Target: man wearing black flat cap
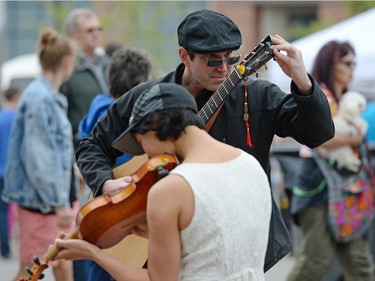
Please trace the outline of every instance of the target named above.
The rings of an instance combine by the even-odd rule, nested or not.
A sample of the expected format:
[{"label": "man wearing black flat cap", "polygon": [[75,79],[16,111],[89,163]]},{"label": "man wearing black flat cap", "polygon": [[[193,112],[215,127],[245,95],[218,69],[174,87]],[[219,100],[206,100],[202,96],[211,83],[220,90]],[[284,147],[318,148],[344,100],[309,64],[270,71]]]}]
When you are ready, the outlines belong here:
[{"label": "man wearing black flat cap", "polygon": [[[120,136],[128,128],[129,120],[135,101],[143,91],[160,82],[172,82],[184,86],[194,97],[199,110],[206,105],[209,99],[223,85],[227,85],[220,89],[229,93],[222,106],[208,131],[211,136],[218,140],[239,148],[253,155],[258,161],[269,176],[269,157],[271,144],[275,135],[282,137],[292,137],[299,142],[312,148],[320,145],[334,136],[334,128],[329,107],[325,95],[310,75],[306,72],[301,52],[278,35],[271,36],[273,55],[284,73],[291,78],[291,94],[283,93],[278,86],[264,80],[250,78],[233,83],[231,79],[234,67],[240,60],[240,56],[237,52],[242,43],[241,33],[233,21],[226,16],[210,10],[200,10],[188,14],[178,27],[177,33],[179,45],[178,53],[182,63],[174,71],[159,79],[137,86],[125,94],[110,107],[105,118],[101,119],[94,128],[90,136],[82,140],[76,153],[78,165],[86,181],[96,196],[122,188],[128,184],[128,177],[113,180],[112,169],[116,158],[122,154],[121,147],[128,145]],[[264,269],[266,271],[274,265],[290,251],[292,245],[289,235],[274,200],[270,227],[269,240]],[[209,101],[211,106],[220,104],[220,100]],[[243,167],[244,170],[252,167]]]}]

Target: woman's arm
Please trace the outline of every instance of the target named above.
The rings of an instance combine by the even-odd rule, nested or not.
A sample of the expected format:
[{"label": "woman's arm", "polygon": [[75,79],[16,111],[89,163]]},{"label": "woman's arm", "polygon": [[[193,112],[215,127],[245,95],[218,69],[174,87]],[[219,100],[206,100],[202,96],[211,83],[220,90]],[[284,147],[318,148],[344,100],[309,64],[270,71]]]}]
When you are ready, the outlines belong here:
[{"label": "woman's arm", "polygon": [[149,236],[149,252],[148,267],[151,280],[177,281],[180,268],[181,256],[181,252],[180,229],[183,229],[186,223],[182,223],[186,214],[187,205],[192,203],[192,192],[184,179],[176,175],[171,175],[158,182],[152,187],[148,194],[147,211],[147,217]]},{"label": "woman's arm", "polygon": [[62,259],[73,260],[89,259],[92,260],[98,264],[110,274],[114,278],[118,281],[148,281],[150,280],[147,273],[147,269],[133,267],[124,263],[116,258],[105,252],[96,246],[86,241],[77,239],[67,239],[69,240],[56,239],[55,244],[58,247],[62,249],[56,256],[54,260]]},{"label": "woman's arm", "polygon": [[192,211],[188,216],[181,211],[193,207],[193,198],[192,193],[186,182],[180,177],[175,175],[171,175],[156,183],[149,192],[147,206],[147,214],[149,245],[149,250],[148,269],[137,268],[126,264],[112,256],[106,253],[96,246],[86,241],[75,239],[62,240],[56,238],[55,245],[62,249],[54,259],[66,259],[70,260],[89,259],[93,260],[103,268],[118,281],[146,281],[150,280],[167,281],[176,281],[179,275],[181,254],[180,229],[184,228],[190,222]]},{"label": "woman's arm", "polygon": [[334,138],[333,138],[330,140],[321,145],[322,148],[330,149],[334,149],[339,147],[347,145],[354,146],[359,145],[363,138],[362,136],[345,136],[337,134],[335,134]]}]

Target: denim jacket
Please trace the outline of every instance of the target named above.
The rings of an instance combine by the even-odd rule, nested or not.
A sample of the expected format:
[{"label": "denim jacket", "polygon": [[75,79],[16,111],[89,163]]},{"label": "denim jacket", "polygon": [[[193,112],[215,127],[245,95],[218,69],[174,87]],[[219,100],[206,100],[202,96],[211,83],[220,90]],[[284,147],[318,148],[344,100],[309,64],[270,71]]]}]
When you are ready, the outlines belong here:
[{"label": "denim jacket", "polygon": [[16,115],[11,133],[8,160],[5,173],[5,186],[2,196],[3,200],[13,200],[23,207],[37,209],[44,213],[53,211],[55,207],[70,206],[70,195],[72,176],[73,159],[74,155],[72,139],[72,128],[67,116],[67,98],[56,91],[46,77],[42,76],[30,83],[24,91],[19,102]]}]

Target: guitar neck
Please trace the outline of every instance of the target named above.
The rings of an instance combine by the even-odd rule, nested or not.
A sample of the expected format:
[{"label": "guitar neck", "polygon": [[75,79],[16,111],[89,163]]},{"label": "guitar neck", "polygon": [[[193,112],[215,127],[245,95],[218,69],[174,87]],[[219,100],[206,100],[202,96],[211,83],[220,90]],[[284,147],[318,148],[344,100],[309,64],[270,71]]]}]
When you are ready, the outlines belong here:
[{"label": "guitar neck", "polygon": [[198,114],[205,124],[207,123],[216,111],[219,108],[236,84],[243,79],[242,75],[236,70],[238,69],[234,69],[234,70],[223,83],[218,89],[209,99],[206,103],[201,109]]},{"label": "guitar neck", "polygon": [[239,81],[252,74],[269,61],[273,56],[273,52],[271,48],[272,43],[270,35],[268,36],[262,40],[260,44],[253,49],[253,51],[246,55],[242,62],[231,73],[228,77],[213,95],[211,96],[207,102],[198,113],[200,117],[206,125],[210,119],[220,107],[229,94]]}]

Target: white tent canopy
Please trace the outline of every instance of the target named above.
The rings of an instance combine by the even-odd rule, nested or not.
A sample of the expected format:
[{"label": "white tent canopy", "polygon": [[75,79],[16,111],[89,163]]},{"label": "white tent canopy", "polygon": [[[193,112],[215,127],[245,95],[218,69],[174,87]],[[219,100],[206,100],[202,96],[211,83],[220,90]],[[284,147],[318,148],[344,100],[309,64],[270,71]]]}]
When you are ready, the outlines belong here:
[{"label": "white tent canopy", "polygon": [[[328,28],[292,42],[292,44],[302,51],[305,64],[307,71],[310,72],[316,55],[320,48],[327,42],[332,40],[347,41],[351,43],[355,49],[356,53],[356,60],[358,64],[354,74],[354,79],[351,88],[356,89],[364,93],[366,96],[371,95],[373,100],[375,97],[375,38],[374,34],[375,24],[375,8],[367,11],[339,23]],[[276,63],[269,63],[267,74],[267,78],[278,85],[285,91],[290,91],[290,80],[282,71]]]}]

